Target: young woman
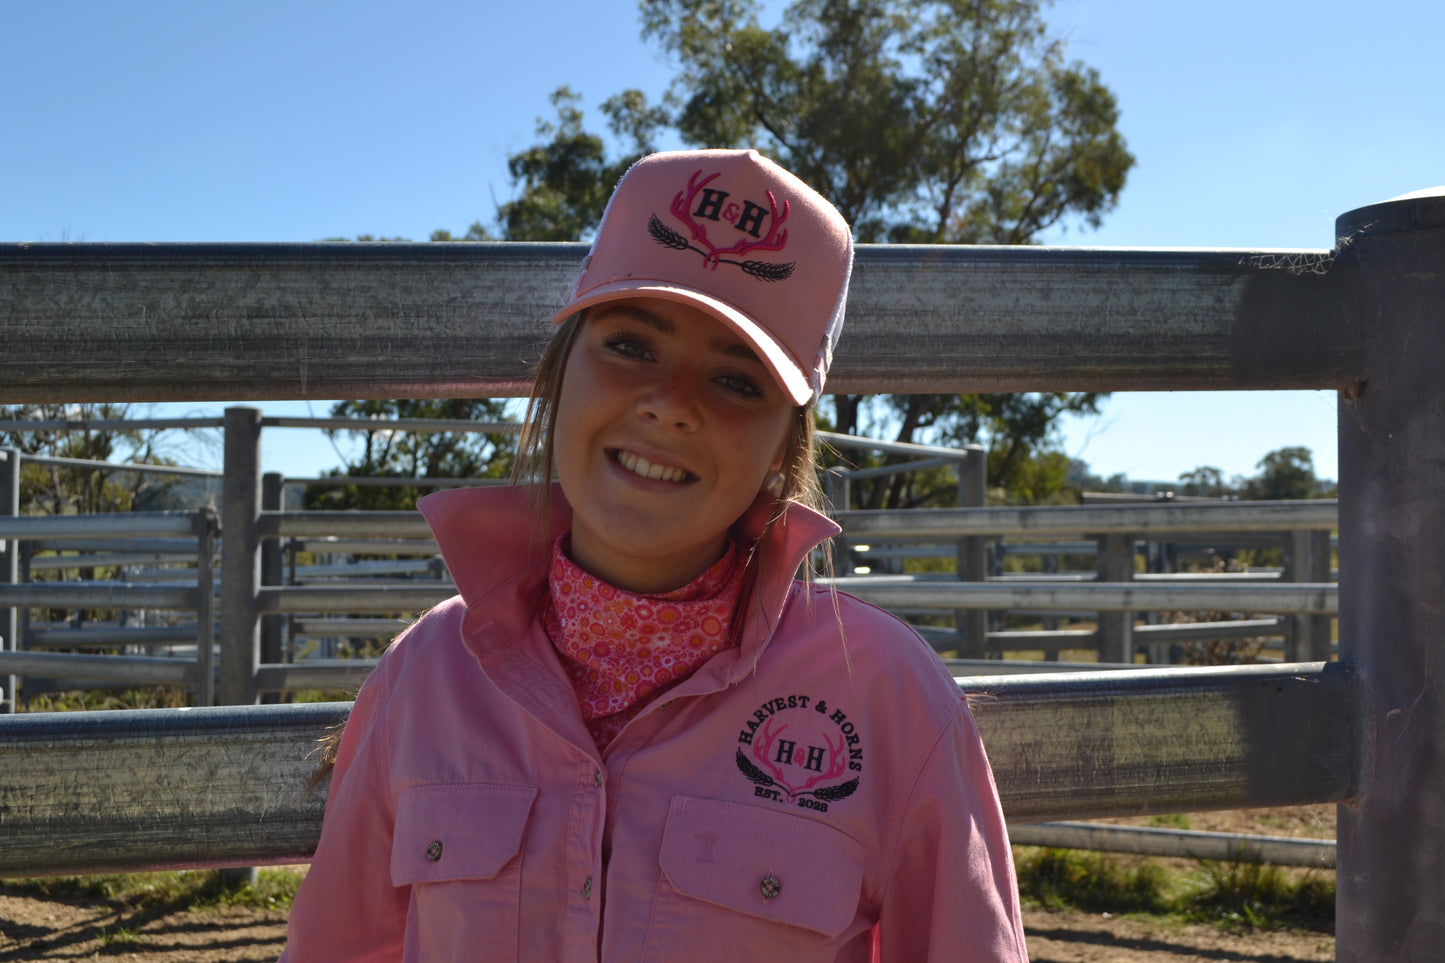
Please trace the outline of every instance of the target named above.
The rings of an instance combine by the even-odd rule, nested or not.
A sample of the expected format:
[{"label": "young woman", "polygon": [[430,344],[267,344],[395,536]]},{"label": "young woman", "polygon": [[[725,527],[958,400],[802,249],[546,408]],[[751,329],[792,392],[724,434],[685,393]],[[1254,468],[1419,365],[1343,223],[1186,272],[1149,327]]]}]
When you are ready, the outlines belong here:
[{"label": "young woman", "polygon": [[335,762],[319,850],[292,912],[285,961],[545,960],[1023,960],[1025,956],[1012,864],[994,783],[970,712],[936,655],[905,625],[882,610],[794,577],[836,526],[818,512],[811,420],[841,324],[853,250],[848,228],[836,211],[802,182],[752,150],[652,154],[620,182],[537,377],[523,445],[527,485],[435,493],[421,503],[461,594],[425,615],[393,644],[357,699]]}]

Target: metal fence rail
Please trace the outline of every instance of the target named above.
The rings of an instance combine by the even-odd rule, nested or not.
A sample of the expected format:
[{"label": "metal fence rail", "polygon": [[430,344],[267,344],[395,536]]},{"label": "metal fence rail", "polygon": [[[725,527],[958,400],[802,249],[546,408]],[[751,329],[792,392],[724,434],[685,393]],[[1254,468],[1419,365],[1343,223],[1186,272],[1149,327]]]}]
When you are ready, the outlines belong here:
[{"label": "metal fence rail", "polygon": [[[1355,791],[1351,740],[1352,686],[1345,666],[1310,665],[1118,672],[962,680],[989,749],[1006,812],[1015,824],[1071,816],[1108,816],[1345,799]],[[41,875],[202,865],[252,865],[303,860],[314,850],[325,796],[304,792],[317,739],[347,716],[347,703],[23,715],[4,720],[0,751],[0,799],[5,807],[6,846],[0,852],[0,875]],[[1298,739],[1280,740],[1279,728],[1304,715],[1312,721]]]},{"label": "metal fence rail", "polygon": [[[1128,674],[1103,692],[1077,699],[1047,683],[1024,691],[1005,679],[985,684],[1004,711],[986,725],[1007,808],[1046,819],[1078,816],[1126,796],[1137,808],[1339,801],[1337,955],[1346,962],[1435,957],[1441,944],[1445,869],[1445,676],[1439,672],[1440,600],[1445,597],[1445,498],[1437,476],[1445,448],[1445,191],[1438,188],[1351,211],[1335,222],[1340,243],[1330,252],[905,247],[860,249],[851,300],[852,320],[829,384],[839,392],[1326,388],[1340,391],[1340,640],[1348,678],[1256,679],[1258,699],[1226,686],[1170,702],[1169,670]],[[560,303],[584,249],[581,245],[25,245],[0,245],[0,402],[518,395],[552,305]],[[21,764],[11,719],[5,721],[3,779],[20,772],[36,782],[0,787],[0,808],[53,856],[62,849],[92,867],[115,843],[84,853],[105,797],[61,804],[61,787]],[[240,740],[222,740],[185,760],[212,780],[175,782],[160,802],[250,815],[253,835],[284,794],[268,796],[266,779],[235,783],[277,740],[269,733],[248,756],[226,755]],[[223,558],[221,694],[235,704],[255,699],[257,599],[237,573],[256,563],[254,554],[227,552]],[[260,540],[254,515],[257,467],[227,445],[225,506],[251,546]],[[208,864],[291,847],[250,838],[230,848],[219,833],[183,855]],[[1104,534],[1103,570],[1124,560],[1123,536]],[[1161,748],[1156,735],[1188,719],[1187,735]],[[96,789],[127,774],[94,769]],[[234,420],[259,433],[259,412]],[[49,822],[63,808],[78,825]],[[64,763],[80,773],[80,754]]]}]

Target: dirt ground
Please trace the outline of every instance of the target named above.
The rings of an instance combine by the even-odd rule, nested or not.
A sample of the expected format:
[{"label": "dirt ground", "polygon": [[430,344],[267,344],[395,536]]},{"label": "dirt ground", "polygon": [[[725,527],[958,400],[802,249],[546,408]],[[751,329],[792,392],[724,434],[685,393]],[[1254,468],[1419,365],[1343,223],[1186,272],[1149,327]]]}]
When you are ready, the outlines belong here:
[{"label": "dirt ground", "polygon": [[[0,961],[114,960],[141,963],[235,963],[276,960],[284,944],[285,914],[248,910],[183,911],[153,917],[116,911],[113,907],[73,905],[0,892]],[[1325,935],[1281,932],[1235,934],[1205,925],[1165,926],[1153,921],[1107,918],[1101,915],[1025,911],[1025,928],[1032,963],[1186,963],[1190,961],[1261,961],[1267,963],[1334,960],[1334,938]]]},{"label": "dirt ground", "polygon": [[[101,900],[44,900],[0,884],[0,961],[114,960],[141,963],[237,963],[275,960],[284,945],[285,912],[236,909],[159,911],[127,908]],[[1024,920],[1030,956],[1034,963],[1185,963],[1189,961],[1287,963],[1334,960],[1335,938],[1323,933],[1284,931],[1232,931],[1209,925],[1185,925],[1169,920],[1025,909]],[[1333,807],[1304,808],[1190,815],[1189,828],[1328,838],[1333,832]]]}]

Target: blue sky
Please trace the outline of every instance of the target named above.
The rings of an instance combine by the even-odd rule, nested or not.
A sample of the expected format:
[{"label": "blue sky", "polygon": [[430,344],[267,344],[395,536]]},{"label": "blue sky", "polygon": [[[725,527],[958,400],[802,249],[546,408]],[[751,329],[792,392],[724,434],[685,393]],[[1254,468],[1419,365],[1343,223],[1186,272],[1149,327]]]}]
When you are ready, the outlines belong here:
[{"label": "blue sky", "polygon": [[[588,108],[627,86],[659,94],[673,71],[658,51],[642,42],[632,4],[541,0],[527,4],[416,0],[405,5],[365,1],[0,1],[0,241],[305,241],[364,233],[424,240],[437,227],[460,232],[511,196],[505,157],[533,142],[536,118],[551,115],[547,94],[562,83],[583,94]],[[1064,0],[1049,10],[1049,22],[1072,56],[1096,67],[1120,100],[1122,130],[1138,161],[1120,202],[1101,230],[1056,232],[1050,243],[1121,246],[1326,248],[1332,244],[1335,215],[1397,194],[1445,183],[1445,137],[1434,48],[1445,31],[1445,5],[1435,0],[1384,0],[1367,5],[1326,0],[1221,0],[1205,5],[1153,0]],[[1104,475],[1123,472],[1136,479],[1171,479],[1201,463],[1248,475],[1265,452],[1291,444],[1311,447],[1321,476],[1337,477],[1333,393],[1150,393],[1115,393],[1098,416],[1066,425],[1065,448]],[[337,462],[329,447],[290,430],[267,440],[267,469],[305,476]],[[268,411],[305,413],[306,405],[266,404]]]}]

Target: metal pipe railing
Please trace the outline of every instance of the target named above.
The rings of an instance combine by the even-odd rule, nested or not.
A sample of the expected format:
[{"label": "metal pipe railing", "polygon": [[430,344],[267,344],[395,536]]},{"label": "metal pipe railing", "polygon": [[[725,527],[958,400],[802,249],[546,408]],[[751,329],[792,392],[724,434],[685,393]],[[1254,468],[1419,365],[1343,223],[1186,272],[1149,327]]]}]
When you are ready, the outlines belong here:
[{"label": "metal pipe railing", "polygon": [[1339,587],[1332,583],[1256,584],[1233,584],[1228,587],[1166,583],[1046,583],[1030,585],[999,583],[966,583],[937,578],[902,576],[856,576],[845,579],[818,579],[819,584],[831,585],[879,606],[892,609],[1017,609],[1073,611],[1233,611],[1253,613],[1298,613],[1335,614],[1338,610]]},{"label": "metal pipe railing", "polygon": [[[1308,665],[1111,672],[961,679],[990,752],[1004,807],[1014,824],[1084,816],[1100,817],[1348,799],[1356,790],[1352,742],[1355,680],[1343,665]],[[0,875],[42,875],[203,865],[249,865],[306,860],[315,847],[325,796],[304,791],[318,738],[346,717],[349,705],[330,703],[97,713],[25,714],[0,720],[0,811],[6,812],[6,845],[0,852]],[[1088,764],[1103,753],[1112,761],[1105,768]]]}]

